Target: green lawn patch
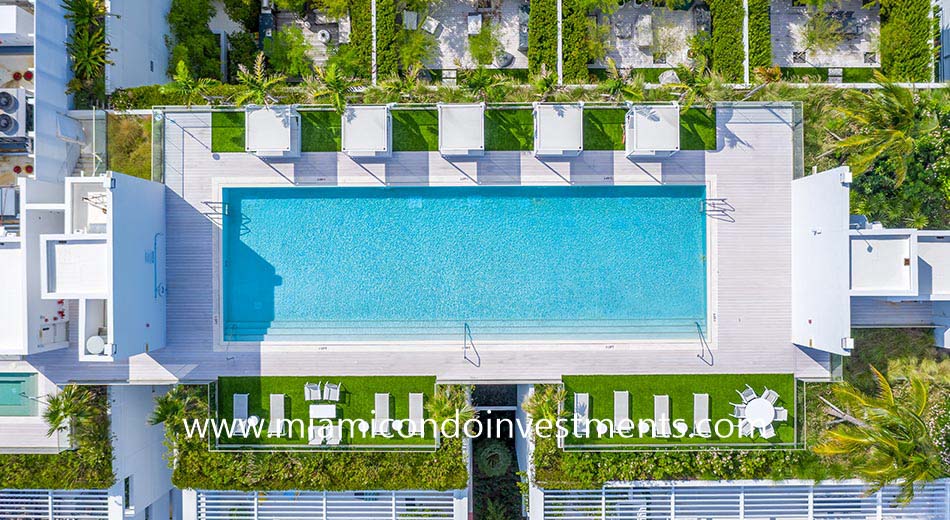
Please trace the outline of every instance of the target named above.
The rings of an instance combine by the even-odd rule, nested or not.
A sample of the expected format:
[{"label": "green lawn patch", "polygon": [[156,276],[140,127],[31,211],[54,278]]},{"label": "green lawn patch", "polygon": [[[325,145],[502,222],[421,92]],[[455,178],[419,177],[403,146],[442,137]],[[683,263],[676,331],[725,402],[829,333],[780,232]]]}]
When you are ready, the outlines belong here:
[{"label": "green lawn patch", "polygon": [[532,109],[490,109],[485,111],[485,131],[486,151],[529,151],[533,149],[534,125]]},{"label": "green lawn patch", "polygon": [[211,144],[212,152],[245,152],[245,112],[212,112],[212,142]]},{"label": "green lawn patch", "polygon": [[438,151],[438,114],[437,110],[392,110],[393,126],[393,151]]},{"label": "green lawn patch", "polygon": [[782,78],[787,81],[795,83],[810,82],[826,82],[828,79],[828,69],[820,67],[781,67]]},{"label": "green lawn patch", "polygon": [[[282,394],[286,396],[284,418],[292,420],[300,419],[305,428],[294,427],[289,429],[289,436],[256,438],[253,434],[247,437],[227,440],[221,444],[298,445],[307,443],[306,428],[309,424],[309,405],[314,403],[305,400],[304,386],[307,382],[316,383],[330,382],[341,383],[341,398],[337,406],[337,419],[362,419],[370,423],[373,415],[375,393],[390,393],[390,419],[408,419],[408,393],[424,393],[426,402],[431,399],[435,388],[435,377],[416,376],[408,377],[359,377],[313,376],[307,377],[220,377],[217,388],[220,418],[233,418],[233,394],[249,393],[249,413],[265,420],[269,418],[269,394]],[[359,434],[344,427],[342,445],[397,445],[434,446],[434,435],[428,431],[426,437],[395,435],[391,438]]]},{"label": "green lawn patch", "polygon": [[863,67],[859,68],[842,68],[842,81],[846,83],[869,83],[873,82],[874,76],[874,71],[880,69],[867,67]]},{"label": "green lawn patch", "polygon": [[[593,427],[588,438],[580,438],[570,435],[565,438],[565,445],[642,445],[653,447],[697,446],[723,444],[758,444],[764,446],[796,443],[795,379],[792,374],[717,374],[709,375],[564,376],[563,380],[567,395],[565,409],[573,414],[573,396],[575,392],[589,393],[590,419],[613,419],[613,391],[628,390],[631,399],[630,418],[635,425],[642,419],[654,419],[653,395],[669,395],[671,420],[683,419],[689,428],[689,432],[693,432],[693,393],[709,393],[709,415],[713,431],[712,437],[654,438],[650,435],[625,439],[617,435],[599,436]],[[722,437],[718,436],[715,425],[721,419],[727,419],[735,425],[736,419],[729,417],[733,410],[732,403],[742,402],[736,390],[743,390],[748,383],[760,396],[766,387],[781,395],[776,405],[788,409],[789,419],[784,422],[775,422],[776,437],[766,440],[757,435],[753,438],[739,437],[737,427],[730,436],[725,425],[721,428]]]},{"label": "green lawn patch", "polygon": [[109,170],[144,179],[151,180],[152,153],[151,148],[151,131],[152,121],[150,115],[120,115],[109,113],[106,118],[107,138],[107,148],[106,157]]},{"label": "green lawn patch", "polygon": [[592,108],[584,110],[584,150],[624,150],[625,120],[627,109],[619,108]]},{"label": "green lawn patch", "polygon": [[709,111],[703,108],[692,107],[682,113],[680,119],[680,150],[717,150],[716,122],[715,110]]},{"label": "green lawn patch", "polygon": [[331,152],[342,151],[342,122],[341,115],[334,111],[301,111],[301,152]]}]

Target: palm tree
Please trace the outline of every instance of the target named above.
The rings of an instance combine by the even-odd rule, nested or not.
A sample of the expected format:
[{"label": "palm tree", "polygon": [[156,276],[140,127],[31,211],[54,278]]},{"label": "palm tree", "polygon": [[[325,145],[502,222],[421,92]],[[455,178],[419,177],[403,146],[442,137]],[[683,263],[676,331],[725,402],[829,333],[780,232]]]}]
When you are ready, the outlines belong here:
[{"label": "palm tree", "polygon": [[523,404],[524,411],[530,415],[535,422],[542,420],[546,420],[555,423],[558,419],[566,414],[561,408],[561,404],[566,398],[567,393],[563,388],[555,385],[547,385],[542,387],[536,386],[534,390],[525,400]]},{"label": "palm tree", "polygon": [[474,69],[466,72],[463,79],[463,88],[473,96],[483,101],[491,101],[497,99],[503,98],[508,89],[510,82],[503,76],[483,67],[478,67]]},{"label": "palm tree", "polygon": [[49,426],[47,435],[51,436],[58,431],[66,429],[71,426],[75,427],[87,424],[95,417],[94,395],[88,389],[72,384],[68,384],[58,394],[47,396],[47,405],[43,416]]},{"label": "palm tree", "polygon": [[173,82],[161,86],[160,90],[162,94],[171,95],[176,95],[185,100],[186,106],[191,107],[196,98],[200,98],[204,99],[214,81],[207,78],[195,78],[191,73],[187,65],[183,60],[179,60],[176,67],[176,71],[173,77]]},{"label": "palm tree", "polygon": [[438,425],[449,419],[455,419],[457,413],[461,427],[466,422],[475,418],[476,414],[468,400],[463,386],[446,386],[433,394],[432,398],[427,401],[426,406],[429,417]]},{"label": "palm tree", "polygon": [[154,425],[164,423],[168,426],[202,413],[207,410],[206,404],[191,387],[180,385],[174,387],[163,395],[156,397],[155,401],[156,405],[149,418],[149,424]]},{"label": "palm tree", "polygon": [[645,98],[645,81],[642,74],[626,75],[617,68],[615,61],[611,58],[607,58],[606,62],[607,68],[607,77],[600,84],[600,90],[611,100],[616,101],[621,99],[633,101],[643,101]]},{"label": "palm tree", "polygon": [[76,77],[81,80],[95,79],[101,72],[107,63],[111,63],[108,58],[109,48],[105,38],[104,28],[91,26],[78,29],[73,33],[72,37],[67,43],[67,52],[72,62],[72,68]]},{"label": "palm tree", "polygon": [[391,98],[412,101],[417,99],[423,95],[426,89],[421,79],[422,67],[418,63],[407,68],[402,75],[396,74],[386,80],[381,84],[382,90],[388,94]]},{"label": "palm tree", "polygon": [[345,75],[334,61],[325,67],[316,67],[314,75],[305,78],[305,85],[309,95],[312,100],[328,97],[335,110],[341,114],[345,109],[347,96],[358,86],[358,82],[355,78]]},{"label": "palm tree", "polygon": [[246,89],[238,95],[235,100],[238,105],[243,105],[249,103],[268,105],[274,99],[272,93],[286,78],[281,74],[267,74],[264,61],[265,55],[261,51],[257,56],[253,71],[249,71],[243,64],[238,66],[237,81]]},{"label": "palm tree", "polygon": [[936,118],[918,93],[892,82],[875,70],[874,80],[881,88],[871,92],[849,91],[846,97],[846,106],[837,107],[838,111],[848,117],[856,133],[836,143],[834,147],[849,153],[849,164],[858,175],[868,170],[882,157],[894,158],[895,185],[899,186],[903,181],[907,171],[908,160],[912,154],[916,140],[936,129],[938,125]]},{"label": "palm tree", "polygon": [[64,0],[61,5],[66,12],[64,17],[72,22],[75,27],[87,27],[100,22],[106,14],[106,10],[103,0]]},{"label": "palm tree", "polygon": [[551,71],[547,71],[546,65],[542,64],[540,72],[532,80],[532,84],[540,101],[547,101],[552,97],[564,89],[558,84],[557,75]]},{"label": "palm tree", "polygon": [[707,110],[712,109],[716,101],[728,100],[735,94],[726,80],[718,73],[707,69],[703,60],[698,60],[693,67],[678,66],[675,71],[680,81],[666,86],[677,96],[683,112],[698,103],[704,106]]},{"label": "palm tree", "polygon": [[819,443],[812,449],[818,454],[828,456],[849,456],[859,475],[871,483],[870,494],[893,482],[899,482],[900,490],[897,501],[905,504],[913,498],[915,485],[934,480],[944,474],[940,453],[933,440],[929,429],[923,417],[928,408],[928,386],[919,379],[910,377],[908,391],[897,399],[890,383],[873,365],[871,370],[877,382],[878,396],[867,395],[848,383],[834,388],[834,395],[849,413],[823,399],[828,413],[836,418],[837,427],[824,432]]}]

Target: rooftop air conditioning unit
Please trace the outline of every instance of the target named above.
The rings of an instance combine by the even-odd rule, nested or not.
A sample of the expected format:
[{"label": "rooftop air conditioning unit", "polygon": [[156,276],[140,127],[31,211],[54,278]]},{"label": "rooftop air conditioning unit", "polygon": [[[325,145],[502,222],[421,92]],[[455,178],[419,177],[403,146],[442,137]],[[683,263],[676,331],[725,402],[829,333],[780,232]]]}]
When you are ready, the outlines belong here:
[{"label": "rooftop air conditioning unit", "polygon": [[27,136],[27,112],[26,91],[22,88],[0,88],[0,138],[19,138]]}]

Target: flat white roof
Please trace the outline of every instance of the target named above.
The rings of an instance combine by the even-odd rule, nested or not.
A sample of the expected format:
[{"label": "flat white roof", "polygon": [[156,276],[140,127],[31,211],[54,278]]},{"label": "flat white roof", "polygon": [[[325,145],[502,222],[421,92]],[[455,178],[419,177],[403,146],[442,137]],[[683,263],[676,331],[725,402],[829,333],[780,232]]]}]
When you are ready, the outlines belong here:
[{"label": "flat white roof", "polygon": [[921,296],[929,296],[933,299],[942,300],[950,300],[950,231],[920,231],[918,235],[918,253],[919,291]]},{"label": "flat white roof", "polygon": [[293,108],[288,106],[274,106],[270,107],[250,106],[246,108],[245,119],[246,151],[254,153],[280,153],[292,151],[292,133],[294,129],[293,123],[295,115]]},{"label": "flat white roof", "polygon": [[109,291],[108,260],[109,248],[105,238],[100,239],[56,237],[45,236],[46,244],[45,256],[46,264],[46,283],[45,292],[65,298],[92,297],[106,297]]},{"label": "flat white roof", "polygon": [[389,107],[385,105],[353,105],[346,108],[342,117],[342,150],[347,153],[366,154],[388,154],[390,150],[390,118]]},{"label": "flat white roof", "polygon": [[850,238],[850,265],[851,291],[852,295],[870,295],[889,296],[916,295],[916,243],[913,230],[882,230],[886,232],[874,232],[870,230],[852,231]]},{"label": "flat white roof", "polygon": [[440,152],[446,155],[462,155],[483,152],[485,147],[484,118],[485,105],[481,102],[472,104],[438,104],[439,126],[439,146]]},{"label": "flat white roof", "polygon": [[543,155],[578,155],[583,149],[583,104],[561,104],[535,103],[534,107],[535,129],[535,153]]},{"label": "flat white roof", "polygon": [[626,120],[626,128],[627,150],[628,154],[678,151],[680,147],[680,132],[679,125],[680,113],[678,105],[633,105],[628,113]]}]

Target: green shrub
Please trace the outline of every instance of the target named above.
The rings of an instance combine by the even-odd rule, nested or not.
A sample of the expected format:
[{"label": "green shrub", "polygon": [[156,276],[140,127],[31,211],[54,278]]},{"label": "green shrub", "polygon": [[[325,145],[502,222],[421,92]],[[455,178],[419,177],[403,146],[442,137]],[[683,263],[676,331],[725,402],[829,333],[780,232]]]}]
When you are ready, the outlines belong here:
[{"label": "green shrub", "polygon": [[782,67],[781,70],[783,79],[790,82],[813,82],[817,81],[824,82],[828,80],[828,69],[821,67]]},{"label": "green shrub", "polygon": [[[307,55],[310,45],[305,39],[301,27],[294,25],[290,25],[274,33],[273,38],[264,39],[264,51],[268,59],[269,65],[276,71],[289,77],[304,77],[313,72],[313,63],[311,58]],[[251,63],[243,63],[248,67]]]},{"label": "green shrub", "polygon": [[258,31],[261,6],[261,0],[222,0],[225,12],[231,19],[241,24],[248,32],[253,33]]},{"label": "green shrub", "polygon": [[493,440],[485,443],[476,451],[475,457],[475,461],[479,471],[487,477],[499,477],[506,474],[510,467],[512,460],[510,451],[506,445],[498,440]]},{"label": "green shrub", "polygon": [[723,75],[727,81],[742,82],[744,73],[744,48],[742,36],[745,16],[742,2],[738,0],[709,0],[712,23],[712,69]]},{"label": "green shrub", "polygon": [[399,32],[399,41],[398,45],[400,66],[405,70],[416,65],[423,65],[431,60],[435,53],[438,45],[435,37],[431,34],[420,29],[414,30],[408,30],[404,29]]},{"label": "green shrub", "polygon": [[173,74],[179,61],[185,61],[194,75],[199,78],[220,78],[220,39],[210,31],[209,22],[216,12],[209,0],[172,0],[167,18],[169,33],[166,37],[166,43],[170,50],[170,57],[167,69],[169,76]]},{"label": "green shrub", "polygon": [[244,65],[250,67],[253,63],[259,51],[257,38],[254,34],[248,33],[233,33],[228,36],[229,51],[228,54],[228,81],[233,83],[236,82],[236,77],[239,65]]},{"label": "green shrub", "polygon": [[478,34],[468,36],[469,50],[473,58],[478,65],[486,66],[491,65],[498,53],[502,50],[502,46],[497,36],[497,32],[493,23],[489,20],[485,20]]},{"label": "green shrub", "polygon": [[748,4],[749,14],[749,49],[750,69],[761,67],[770,67],[772,63],[772,56],[770,10],[770,0],[749,0]]},{"label": "green shrub", "polygon": [[372,56],[372,25],[371,4],[370,0],[350,0],[349,7],[349,12],[351,24],[350,42],[338,48],[334,56],[340,68],[349,75],[356,77],[367,78],[371,76]]},{"label": "green shrub", "polygon": [[147,180],[151,180],[151,168],[152,164],[151,149],[151,116],[125,115],[110,114],[107,117],[107,150],[106,157],[108,164],[108,169]]},{"label": "green shrub", "polygon": [[399,50],[398,46],[400,28],[396,23],[397,10],[395,0],[376,0],[377,71],[379,76],[386,76],[398,73],[400,62]]},{"label": "green shrub", "polygon": [[556,0],[530,0],[530,14],[528,24],[528,33],[529,43],[527,52],[529,71],[532,75],[540,73],[543,64],[549,72],[557,69],[557,13]]},{"label": "green shrub", "polygon": [[881,25],[880,42],[881,60],[883,72],[889,79],[897,81],[933,81],[932,63],[933,58],[931,22],[929,16],[931,12],[931,4],[929,0],[881,0]]},{"label": "green shrub", "polygon": [[879,69],[868,67],[857,67],[853,68],[842,68],[842,81],[846,83],[869,83],[873,82],[874,76],[874,72]]},{"label": "green shrub", "polygon": [[[562,0],[562,24],[563,74],[565,83],[580,83],[585,84],[590,82],[590,75],[588,69],[588,64],[593,61],[604,58],[606,54],[604,39],[606,35],[602,29],[593,19],[589,19],[586,4],[581,0]],[[548,68],[550,72],[556,69]]]}]

